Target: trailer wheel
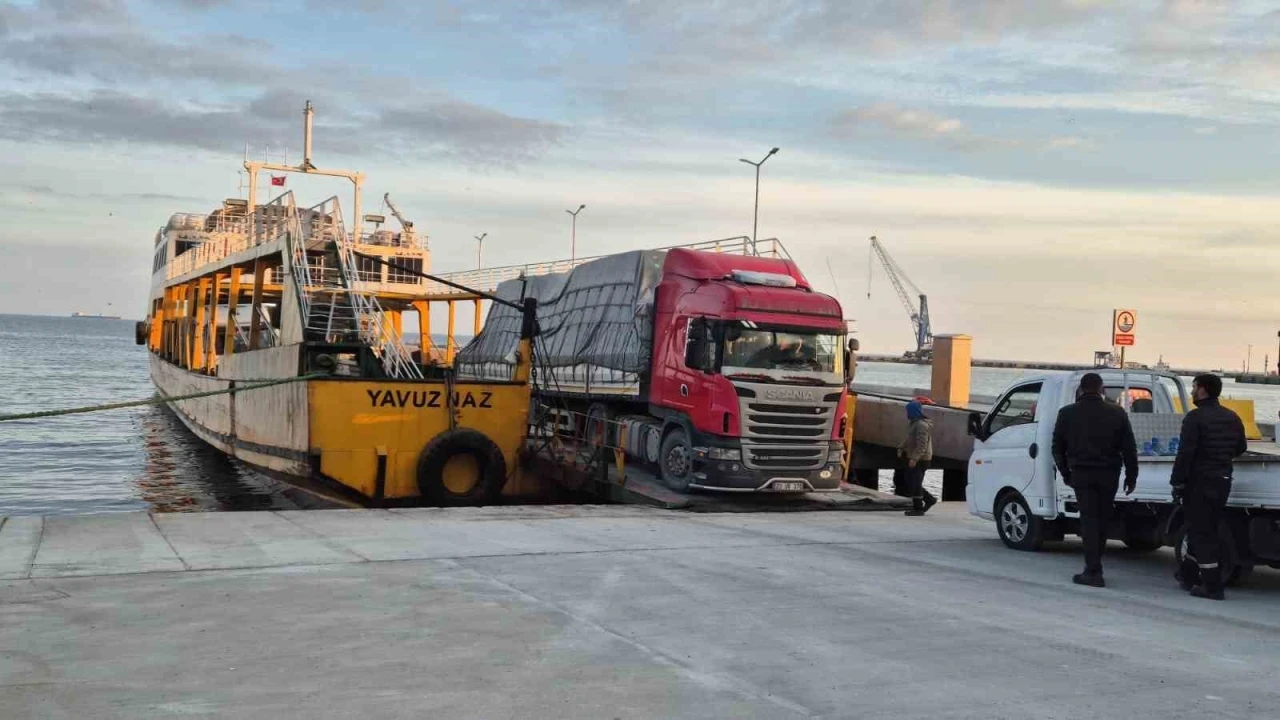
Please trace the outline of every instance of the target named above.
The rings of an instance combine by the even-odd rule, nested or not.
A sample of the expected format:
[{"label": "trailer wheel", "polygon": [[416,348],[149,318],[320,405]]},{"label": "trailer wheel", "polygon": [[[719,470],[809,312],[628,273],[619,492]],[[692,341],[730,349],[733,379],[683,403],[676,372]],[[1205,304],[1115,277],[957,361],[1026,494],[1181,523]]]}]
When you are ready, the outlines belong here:
[{"label": "trailer wheel", "polygon": [[[1253,565],[1241,564],[1238,560],[1238,556],[1234,539],[1228,525],[1224,523],[1219,526],[1220,557],[1219,562],[1221,577],[1225,586],[1236,586],[1253,572]],[[1174,549],[1176,567],[1181,568],[1188,546],[1187,527],[1184,523],[1170,537],[1170,543]]]},{"label": "trailer wheel", "polygon": [[995,513],[999,537],[1007,547],[1021,551],[1038,551],[1043,543],[1044,525],[1043,519],[1033,514],[1020,494],[1011,490],[1000,497],[996,504]]},{"label": "trailer wheel", "polygon": [[659,456],[659,463],[662,480],[670,489],[680,492],[688,492],[693,470],[693,459],[692,446],[685,428],[676,426],[663,438]]},{"label": "trailer wheel", "polygon": [[428,503],[447,506],[490,504],[498,498],[506,481],[506,463],[501,451],[487,436],[473,429],[459,428],[441,434],[428,443],[419,457],[417,479],[420,493]]}]

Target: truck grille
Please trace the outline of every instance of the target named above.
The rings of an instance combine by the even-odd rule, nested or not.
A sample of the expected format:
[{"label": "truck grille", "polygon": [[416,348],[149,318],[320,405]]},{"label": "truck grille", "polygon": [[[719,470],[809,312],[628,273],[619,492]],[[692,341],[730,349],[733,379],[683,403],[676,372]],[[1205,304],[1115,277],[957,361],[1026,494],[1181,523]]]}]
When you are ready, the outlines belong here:
[{"label": "truck grille", "polygon": [[769,391],[780,387],[776,385],[740,383],[739,397],[742,423],[743,464],[752,469],[801,471],[818,469],[825,465],[840,392],[829,388],[791,388],[794,399],[777,399],[768,396]]}]

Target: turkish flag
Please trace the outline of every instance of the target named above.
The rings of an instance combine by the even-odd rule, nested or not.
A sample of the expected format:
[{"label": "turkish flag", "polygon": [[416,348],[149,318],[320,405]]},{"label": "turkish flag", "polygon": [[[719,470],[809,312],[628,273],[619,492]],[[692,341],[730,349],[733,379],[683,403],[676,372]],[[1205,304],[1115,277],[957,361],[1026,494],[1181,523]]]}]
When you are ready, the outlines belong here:
[{"label": "turkish flag", "polygon": [[270,181],[272,186],[285,186],[286,176],[277,176],[271,175]]}]

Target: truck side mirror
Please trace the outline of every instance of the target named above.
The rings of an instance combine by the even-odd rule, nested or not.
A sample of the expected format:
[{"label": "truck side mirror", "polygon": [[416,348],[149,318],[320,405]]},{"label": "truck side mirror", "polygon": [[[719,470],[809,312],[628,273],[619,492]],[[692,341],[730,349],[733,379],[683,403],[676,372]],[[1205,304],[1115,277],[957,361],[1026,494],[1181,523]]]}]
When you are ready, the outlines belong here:
[{"label": "truck side mirror", "polygon": [[854,380],[857,359],[857,353],[861,347],[858,338],[850,338],[847,343],[844,355],[844,381],[846,386]]},{"label": "truck side mirror", "polygon": [[688,368],[706,372],[710,372],[710,353],[711,345],[709,341],[708,323],[705,318],[694,318],[689,321],[686,341],[685,358],[685,364]]},{"label": "truck side mirror", "polygon": [[982,423],[983,417],[980,413],[973,412],[968,415],[968,434],[979,439],[983,439]]}]

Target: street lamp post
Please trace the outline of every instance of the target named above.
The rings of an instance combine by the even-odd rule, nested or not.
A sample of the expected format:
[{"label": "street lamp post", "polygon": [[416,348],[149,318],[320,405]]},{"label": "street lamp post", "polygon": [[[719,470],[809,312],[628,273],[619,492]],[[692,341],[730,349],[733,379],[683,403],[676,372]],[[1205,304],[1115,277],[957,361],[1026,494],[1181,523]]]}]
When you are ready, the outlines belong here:
[{"label": "street lamp post", "polygon": [[1252,351],[1253,345],[1249,343],[1248,348],[1248,352],[1246,362],[1245,373],[1248,374],[1251,372],[1251,367]]},{"label": "street lamp post", "polygon": [[754,166],[755,170],[755,199],[753,215],[752,253],[759,255],[756,247],[758,220],[759,192],[760,168],[768,159],[779,151],[779,147],[773,147],[760,162],[755,162],[744,158],[740,158],[741,162]]},{"label": "street lamp post", "polygon": [[483,242],[487,236],[487,232],[478,236],[474,236],[478,243],[477,250],[477,269],[480,269],[482,266],[481,262]]},{"label": "street lamp post", "polygon": [[576,219],[579,213],[585,208],[585,204],[580,204],[576,211],[566,210],[564,211],[572,216],[571,233],[571,262],[573,262],[576,257]]},{"label": "street lamp post", "polygon": [[1280,332],[1277,333],[1278,341],[1277,368],[1277,374],[1280,375]]}]

